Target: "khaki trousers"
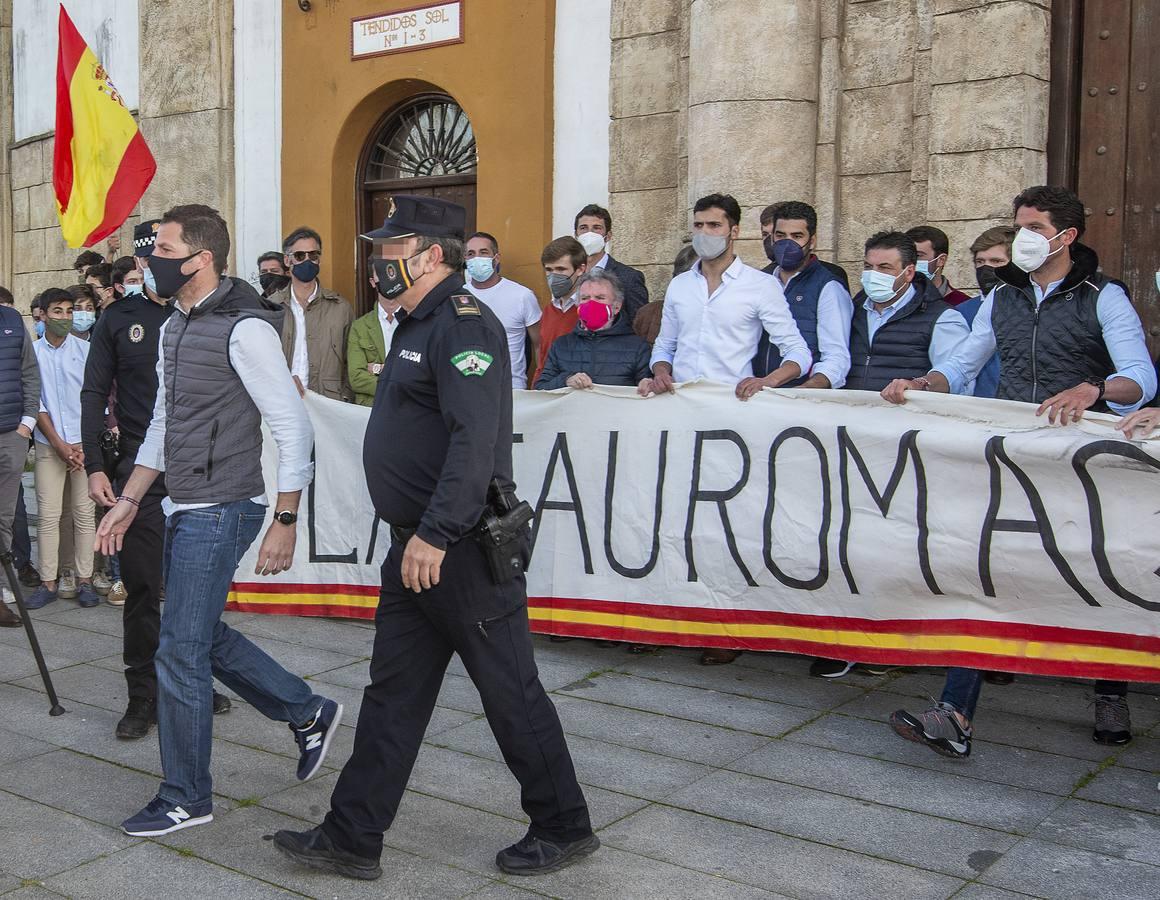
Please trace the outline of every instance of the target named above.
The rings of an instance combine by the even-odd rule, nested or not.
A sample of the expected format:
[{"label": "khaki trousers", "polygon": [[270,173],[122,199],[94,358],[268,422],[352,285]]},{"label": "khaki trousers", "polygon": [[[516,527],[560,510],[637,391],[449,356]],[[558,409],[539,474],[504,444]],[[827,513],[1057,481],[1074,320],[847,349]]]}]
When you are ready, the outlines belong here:
[{"label": "khaki trousers", "polygon": [[36,441],[35,446],[35,477],[38,508],[37,525],[38,567],[43,582],[56,582],[60,573],[61,515],[67,491],[72,510],[75,545],[74,560],[66,561],[66,565],[72,563],[79,583],[91,582],[93,571],[93,558],[95,531],[95,505],[88,495],[87,476],[84,470],[71,472],[50,445]]}]

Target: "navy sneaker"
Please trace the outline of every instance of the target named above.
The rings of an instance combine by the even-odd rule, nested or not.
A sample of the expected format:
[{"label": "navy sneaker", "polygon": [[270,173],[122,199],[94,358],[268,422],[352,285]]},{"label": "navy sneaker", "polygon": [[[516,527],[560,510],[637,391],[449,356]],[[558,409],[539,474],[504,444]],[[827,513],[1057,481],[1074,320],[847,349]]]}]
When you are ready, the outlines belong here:
[{"label": "navy sneaker", "polygon": [[122,830],[130,836],[145,837],[156,837],[199,825],[206,824],[213,820],[211,800],[191,805],[174,804],[155,797],[144,809],[122,823]]},{"label": "navy sneaker", "polygon": [[300,749],[300,758],[297,770],[297,779],[304,781],[315,775],[323,763],[334,735],[340,723],[344,707],[332,700],[326,699],[310,723],[301,728],[290,726]]},{"label": "navy sneaker", "polygon": [[85,608],[92,608],[100,605],[100,598],[94,589],[92,583],[81,583],[79,586],[77,600],[80,607]]},{"label": "navy sneaker", "polygon": [[33,592],[31,596],[25,599],[24,604],[26,609],[33,610],[40,609],[49,604],[56,601],[58,597],[57,591],[51,590],[43,584]]}]

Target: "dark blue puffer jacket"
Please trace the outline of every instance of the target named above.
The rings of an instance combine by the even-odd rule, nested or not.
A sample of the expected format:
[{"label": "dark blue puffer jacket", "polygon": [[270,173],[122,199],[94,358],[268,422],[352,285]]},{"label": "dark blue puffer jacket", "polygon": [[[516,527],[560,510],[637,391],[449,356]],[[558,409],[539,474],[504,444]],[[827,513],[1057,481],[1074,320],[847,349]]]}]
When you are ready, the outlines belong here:
[{"label": "dark blue puffer jacket", "polygon": [[623,311],[607,330],[591,333],[579,322],[572,332],[561,337],[552,343],[546,363],[534,386],[538,390],[550,390],[566,387],[566,381],[572,374],[585,373],[596,383],[606,385],[635,386],[643,379],[652,375],[649,365],[651,347],[633,332],[628,318]]}]

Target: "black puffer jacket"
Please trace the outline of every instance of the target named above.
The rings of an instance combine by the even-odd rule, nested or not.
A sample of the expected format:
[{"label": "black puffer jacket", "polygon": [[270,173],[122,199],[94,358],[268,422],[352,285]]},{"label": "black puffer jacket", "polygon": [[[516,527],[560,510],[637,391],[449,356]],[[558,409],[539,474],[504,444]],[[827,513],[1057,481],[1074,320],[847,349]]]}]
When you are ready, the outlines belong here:
[{"label": "black puffer jacket", "polygon": [[553,341],[543,370],[533,386],[538,390],[550,390],[565,387],[568,377],[578,373],[587,374],[596,384],[634,386],[651,374],[649,363],[652,348],[633,332],[628,318],[623,311],[608,329],[598,332],[590,332],[579,322],[573,331]]}]

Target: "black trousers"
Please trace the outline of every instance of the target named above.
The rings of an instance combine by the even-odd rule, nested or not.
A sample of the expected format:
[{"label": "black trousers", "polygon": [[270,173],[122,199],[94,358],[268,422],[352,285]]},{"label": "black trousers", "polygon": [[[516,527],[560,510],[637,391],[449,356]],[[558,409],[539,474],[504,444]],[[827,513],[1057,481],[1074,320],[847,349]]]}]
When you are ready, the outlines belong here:
[{"label": "black trousers", "polygon": [[521,785],[521,802],[535,836],[558,841],[575,841],[592,833],[588,810],[554,705],[539,681],[528,624],[524,578],[500,587],[492,584],[483,551],[469,539],[450,546],[442,564],[440,585],[418,595],[403,588],[401,578],[402,545],[394,541],[384,563],[370,673],[371,682],[364,692],[352,756],[341,773],[322,827],[336,845],[361,857],[379,858],[385,832],[394,820],[453,652],[458,653],[481,696],[486,716],[506,763]]},{"label": "black trousers", "polygon": [[[160,501],[166,496],[164,476],[160,475],[140,502],[136,517],[125,535],[119,556],[121,575],[127,594],[123,612],[123,658],[129,698],[155,699],[157,691],[154,658],[159,642],[160,618],[160,597],[165,520]],[[137,446],[123,444],[114,479],[114,489],[119,494],[134,469]]]}]

